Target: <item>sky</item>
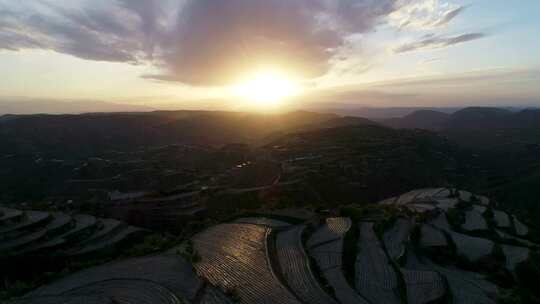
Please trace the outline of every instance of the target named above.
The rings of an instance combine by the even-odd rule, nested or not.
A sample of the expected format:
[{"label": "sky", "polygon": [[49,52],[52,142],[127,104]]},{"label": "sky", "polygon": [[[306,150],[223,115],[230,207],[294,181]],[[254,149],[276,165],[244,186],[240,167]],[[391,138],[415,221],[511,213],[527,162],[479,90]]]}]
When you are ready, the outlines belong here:
[{"label": "sky", "polygon": [[[540,106],[540,1],[530,0],[289,0],[32,0],[23,1],[0,0],[0,70],[4,74],[0,83],[0,101],[28,100],[103,101],[150,106],[154,108],[243,110],[252,108],[251,101],[238,94],[235,88],[268,71],[295,85],[295,92],[283,102],[285,108],[346,105],[389,107],[412,106]],[[267,87],[265,94],[273,93]]]}]

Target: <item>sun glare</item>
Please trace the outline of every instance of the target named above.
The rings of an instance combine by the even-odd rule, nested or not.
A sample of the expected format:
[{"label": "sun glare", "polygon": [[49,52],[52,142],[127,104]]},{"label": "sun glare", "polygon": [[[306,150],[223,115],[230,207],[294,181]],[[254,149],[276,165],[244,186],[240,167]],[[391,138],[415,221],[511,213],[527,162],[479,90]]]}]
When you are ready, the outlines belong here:
[{"label": "sun glare", "polygon": [[300,89],[298,85],[295,81],[283,74],[269,70],[259,72],[236,85],[234,89],[238,96],[259,107],[268,108],[278,106],[286,99],[298,94]]}]

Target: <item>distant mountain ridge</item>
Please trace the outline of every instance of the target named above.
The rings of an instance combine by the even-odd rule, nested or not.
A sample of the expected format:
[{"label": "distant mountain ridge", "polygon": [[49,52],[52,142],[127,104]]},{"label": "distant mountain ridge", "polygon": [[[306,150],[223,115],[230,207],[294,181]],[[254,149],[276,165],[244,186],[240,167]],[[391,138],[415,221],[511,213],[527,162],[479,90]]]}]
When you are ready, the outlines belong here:
[{"label": "distant mountain ridge", "polygon": [[98,101],[67,101],[45,100],[18,99],[10,100],[2,100],[0,102],[0,116],[6,114],[22,115],[37,114],[76,114],[102,112],[145,112],[154,110],[153,108],[141,105],[123,104]]},{"label": "distant mountain ridge", "polygon": [[395,128],[407,128],[412,129],[414,128],[430,130],[439,130],[443,128],[445,123],[450,119],[451,114],[449,114],[432,110],[419,110],[400,118],[394,118],[383,121],[383,124]]},{"label": "distant mountain ridge", "polygon": [[36,152],[58,154],[82,154],[86,155],[105,150],[128,149],[154,145],[179,144],[219,146],[233,142],[252,143],[274,133],[286,132],[302,129],[313,129],[347,125],[376,124],[366,119],[358,118],[343,118],[335,114],[323,114],[304,111],[300,111],[278,114],[271,114],[213,111],[158,111],[138,113],[100,113],[73,115],[9,115],[0,120],[0,154],[26,154]]},{"label": "distant mountain ridge", "polygon": [[537,133],[540,128],[540,109],[527,109],[515,112],[506,109],[489,107],[470,107],[458,111],[452,114],[448,114],[435,111],[418,111],[401,118],[386,119],[377,121],[382,124],[392,128],[419,129],[424,129],[437,132],[465,145],[486,145],[486,147],[502,144],[515,143],[536,143],[540,142],[540,134]]}]

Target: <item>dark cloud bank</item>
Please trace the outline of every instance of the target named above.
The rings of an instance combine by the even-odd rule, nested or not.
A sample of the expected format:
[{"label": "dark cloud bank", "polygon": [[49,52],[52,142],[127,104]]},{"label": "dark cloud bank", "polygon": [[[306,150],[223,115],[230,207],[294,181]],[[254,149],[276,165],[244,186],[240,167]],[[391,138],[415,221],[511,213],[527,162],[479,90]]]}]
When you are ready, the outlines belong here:
[{"label": "dark cloud bank", "polygon": [[[270,63],[287,67],[294,71],[303,71],[303,77],[313,77],[323,75],[328,69],[328,62],[345,43],[345,37],[355,33],[371,32],[390,14],[411,1],[385,0],[224,0],[116,0],[103,2],[85,2],[85,6],[75,9],[61,6],[58,1],[40,2],[39,6],[26,3],[26,7],[18,11],[0,2],[0,49],[16,50],[37,48],[48,49],[86,59],[137,64],[149,62],[160,68],[161,74],[144,77],[173,81],[178,81],[194,85],[218,85],[230,80],[230,74],[252,69],[259,63]],[[396,52],[403,52],[435,45],[445,46],[480,38],[482,34],[469,34],[448,38],[430,37],[418,42],[401,46]],[[461,7],[441,19],[440,24],[446,24],[462,11]]]}]

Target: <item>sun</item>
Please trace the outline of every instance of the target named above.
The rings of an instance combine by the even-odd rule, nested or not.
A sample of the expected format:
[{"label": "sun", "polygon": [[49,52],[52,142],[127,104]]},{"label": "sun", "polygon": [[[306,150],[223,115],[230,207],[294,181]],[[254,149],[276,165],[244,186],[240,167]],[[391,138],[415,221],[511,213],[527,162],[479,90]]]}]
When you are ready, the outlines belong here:
[{"label": "sun", "polygon": [[281,104],[285,100],[298,94],[300,90],[299,86],[291,77],[287,77],[287,75],[271,70],[265,70],[261,71],[258,71],[237,84],[234,88],[235,94],[248,102],[260,107],[267,108],[275,107]]}]

